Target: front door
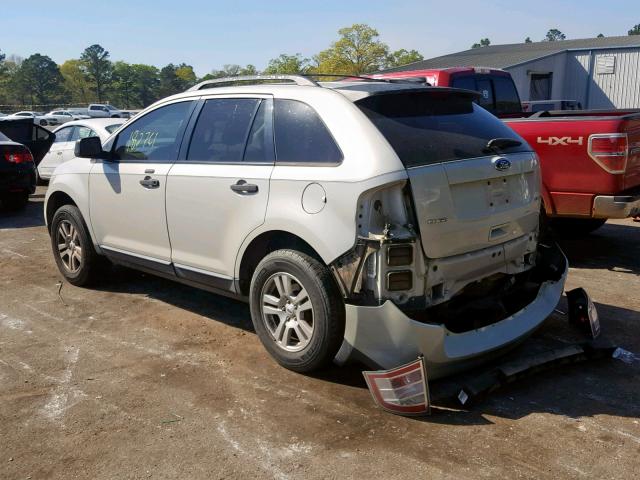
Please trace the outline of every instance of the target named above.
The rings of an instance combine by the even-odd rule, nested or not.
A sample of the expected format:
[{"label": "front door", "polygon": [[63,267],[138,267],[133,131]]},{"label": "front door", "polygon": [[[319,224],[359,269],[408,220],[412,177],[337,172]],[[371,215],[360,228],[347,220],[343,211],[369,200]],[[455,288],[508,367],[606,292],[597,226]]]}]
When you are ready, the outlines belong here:
[{"label": "front door", "polygon": [[91,224],[97,242],[107,255],[158,270],[170,270],[171,256],[166,220],[165,197],[167,174],[176,160],[187,123],[194,105],[194,101],[182,101],[163,105],[142,116],[120,132],[110,149],[112,160],[97,160],[91,171],[89,187]]},{"label": "front door", "polygon": [[183,151],[184,157],[170,170],[167,182],[167,219],[174,266],[178,275],[193,281],[232,291],[235,260],[240,246],[247,236],[264,222],[269,191],[269,183],[274,161],[273,131],[272,127],[273,103],[271,98],[241,97],[216,97],[205,99],[191,133],[188,148]]}]

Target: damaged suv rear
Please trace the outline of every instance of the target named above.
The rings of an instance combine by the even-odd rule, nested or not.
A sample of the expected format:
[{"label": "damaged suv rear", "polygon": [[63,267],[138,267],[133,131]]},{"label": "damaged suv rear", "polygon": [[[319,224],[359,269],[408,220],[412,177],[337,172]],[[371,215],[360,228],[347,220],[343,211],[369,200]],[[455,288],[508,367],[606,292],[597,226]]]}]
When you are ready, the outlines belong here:
[{"label": "damaged suv rear", "polygon": [[102,144],[94,138],[81,139],[76,146],[76,158],[57,168],[46,195],[45,216],[51,236],[53,254],[61,273],[74,285],[85,285],[100,277],[100,257],[201,288],[249,301],[254,329],[268,352],[284,367],[304,373],[354,357],[373,367],[389,368],[424,355],[430,379],[444,375],[495,355],[525,338],[553,311],[562,293],[567,266],[561,251],[539,239],[540,177],[538,158],[527,144],[499,120],[475,104],[475,92],[363,79],[318,83],[304,76],[284,76],[213,79],[152,105],[124,125]]},{"label": "damaged suv rear", "polygon": [[450,374],[495,356],[524,339],[552,313],[562,293],[567,269],[566,259],[556,245],[542,243],[539,238],[540,178],[538,158],[525,141],[474,102],[473,92],[436,89],[422,90],[381,88],[370,85],[366,88],[345,86],[339,90],[351,98],[393,148],[407,171],[407,180],[373,189],[361,195],[357,214],[358,236],[355,248],[331,265],[347,299],[345,340],[336,358],[340,363],[352,356],[373,367],[391,368],[423,355],[431,379]]}]

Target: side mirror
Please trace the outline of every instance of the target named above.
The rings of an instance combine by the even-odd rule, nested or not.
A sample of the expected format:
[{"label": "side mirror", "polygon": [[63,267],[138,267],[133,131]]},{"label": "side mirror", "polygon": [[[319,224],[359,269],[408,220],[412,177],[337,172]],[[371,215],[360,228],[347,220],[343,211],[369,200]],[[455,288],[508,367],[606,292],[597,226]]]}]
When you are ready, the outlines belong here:
[{"label": "side mirror", "polygon": [[108,152],[103,151],[102,147],[102,143],[99,137],[89,137],[78,140],[76,143],[74,151],[77,158],[85,158],[96,159],[94,158],[108,159],[109,155]]}]

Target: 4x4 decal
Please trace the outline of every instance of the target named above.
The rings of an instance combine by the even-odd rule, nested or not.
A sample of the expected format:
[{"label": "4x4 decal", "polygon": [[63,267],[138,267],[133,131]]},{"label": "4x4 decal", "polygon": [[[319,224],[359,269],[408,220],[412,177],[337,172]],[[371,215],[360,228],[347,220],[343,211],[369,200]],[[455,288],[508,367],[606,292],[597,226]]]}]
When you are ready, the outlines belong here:
[{"label": "4x4 decal", "polygon": [[551,137],[545,138],[541,137],[537,137],[537,143],[542,144],[547,144],[551,146],[567,146],[573,144],[579,145],[583,145],[584,137],[578,137],[574,139],[573,137]]}]

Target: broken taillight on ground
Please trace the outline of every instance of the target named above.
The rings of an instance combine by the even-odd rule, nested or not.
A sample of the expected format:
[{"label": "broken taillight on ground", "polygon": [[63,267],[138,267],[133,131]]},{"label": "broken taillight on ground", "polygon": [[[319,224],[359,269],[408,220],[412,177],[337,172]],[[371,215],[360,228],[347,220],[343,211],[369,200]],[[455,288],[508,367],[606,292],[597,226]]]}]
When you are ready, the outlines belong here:
[{"label": "broken taillight on ground", "polygon": [[423,357],[420,357],[415,361],[390,370],[368,371],[363,372],[368,387],[376,403],[383,409],[392,413],[409,416],[428,415],[430,411],[430,402],[427,378]]}]

